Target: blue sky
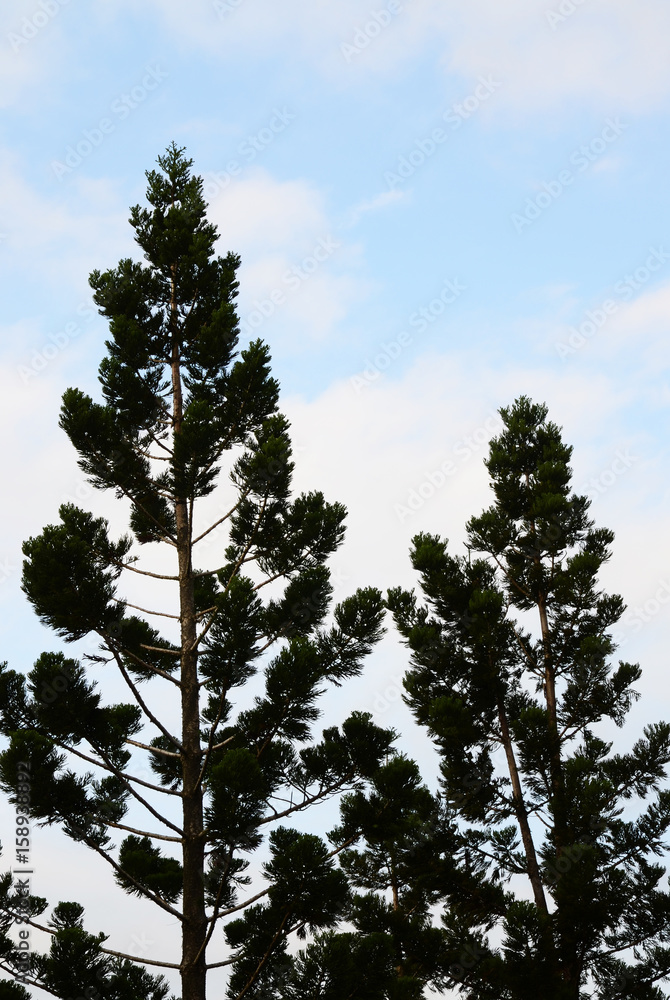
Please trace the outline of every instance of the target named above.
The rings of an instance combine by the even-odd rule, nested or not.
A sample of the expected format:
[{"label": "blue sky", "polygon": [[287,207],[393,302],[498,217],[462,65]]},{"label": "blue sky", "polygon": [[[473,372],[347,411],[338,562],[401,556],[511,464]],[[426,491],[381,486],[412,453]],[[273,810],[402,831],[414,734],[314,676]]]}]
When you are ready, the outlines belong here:
[{"label": "blue sky", "polygon": [[[4,515],[0,521],[0,655],[20,670],[57,643],[36,621],[19,590],[20,542],[54,519],[61,499],[72,497],[124,525],[111,500],[90,496],[56,419],[63,390],[73,384],[94,392],[106,327],[90,308],[87,274],[134,253],[127,209],[144,198],[144,172],[172,140],[185,147],[203,178],[222,249],[242,254],[240,312],[245,332],[268,340],[295,438],[298,488],[319,488],[350,508],[348,541],[335,560],[343,594],[359,585],[413,584],[407,556],[410,537],[420,529],[438,532],[461,544],[465,520],[490,502],[482,461],[499,409],[522,393],[547,404],[574,449],[575,486],[593,496],[593,517],[616,531],[614,554],[603,581],[630,605],[621,627],[622,656],[643,663],[642,698],[632,713],[632,732],[670,710],[665,637],[669,622],[664,584],[670,583],[667,332],[670,315],[670,246],[668,189],[670,70],[667,55],[670,9],[664,0],[496,0],[313,1],[231,0],[105,0],[89,5],[54,0],[11,1],[0,9],[0,391]],[[405,747],[433,766],[396,693],[405,655],[391,635],[350,694],[328,705],[336,716],[354,700],[402,730]],[[44,856],[62,860],[70,849],[41,833]],[[43,863],[42,886],[59,892],[54,867]],[[71,879],[85,892],[89,869]],[[115,930],[121,947],[126,928],[119,915]]]}]

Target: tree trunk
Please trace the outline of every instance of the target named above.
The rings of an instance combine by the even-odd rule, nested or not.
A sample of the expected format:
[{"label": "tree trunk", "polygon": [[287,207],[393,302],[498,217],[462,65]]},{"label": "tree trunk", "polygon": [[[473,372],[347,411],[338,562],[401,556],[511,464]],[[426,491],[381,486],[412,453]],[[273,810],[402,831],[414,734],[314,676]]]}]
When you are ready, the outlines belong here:
[{"label": "tree trunk", "polygon": [[548,915],[548,910],[534,844],[523,797],[523,792],[514,753],[505,707],[500,695],[497,702],[499,720],[503,745],[505,750],[512,787],[514,804],[517,821],[521,834],[529,876],[536,905],[543,915]]},{"label": "tree trunk", "polygon": [[[181,645],[181,675],[183,810],[183,888],[182,961],[181,966],[182,1000],[206,1000],[206,965],[205,944],[207,928],[204,894],[204,862],[203,803],[201,786],[199,782],[201,759],[199,696],[196,643],[197,635],[191,550],[192,529],[187,497],[176,497],[175,504],[179,574]],[[183,406],[177,326],[177,314],[175,288],[175,270],[173,266],[171,313],[173,328],[172,364],[173,420],[174,436],[181,434]]]},{"label": "tree trunk", "polygon": [[561,755],[561,745],[558,730],[554,667],[552,661],[545,593],[539,595],[538,603],[544,654],[544,690],[548,719],[548,733],[550,744],[550,771],[552,791],[552,807],[554,819],[554,840],[557,858],[561,856],[568,843],[568,837],[564,779]]}]

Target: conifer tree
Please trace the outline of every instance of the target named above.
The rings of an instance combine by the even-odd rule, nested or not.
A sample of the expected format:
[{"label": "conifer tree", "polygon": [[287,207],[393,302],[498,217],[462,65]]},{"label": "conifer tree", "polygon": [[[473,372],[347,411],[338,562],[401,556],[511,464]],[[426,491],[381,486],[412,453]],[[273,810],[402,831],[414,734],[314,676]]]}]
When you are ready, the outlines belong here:
[{"label": "conifer tree", "polygon": [[443,898],[442,986],[472,1000],[620,1000],[658,1000],[669,995],[659,985],[670,976],[670,901],[663,858],[670,820],[670,792],[665,781],[670,754],[670,724],[651,723],[629,751],[617,751],[603,732],[603,722],[621,727],[636,695],[632,685],[641,677],[638,665],[610,662],[616,647],[611,632],[625,609],[621,598],[601,592],[597,576],[609,556],[614,534],[588,519],[589,499],[571,492],[570,448],[563,443],[559,428],[547,420],[547,408],[522,397],[501,412],[505,430],[491,442],[487,465],[495,498],[493,506],[467,523],[467,555],[450,554],[446,540],[426,533],[415,536],[411,555],[426,603],[399,587],[389,592],[388,604],[413,657],[405,682],[407,700],[418,722],[428,730],[440,754],[442,795],[470,856],[484,869],[483,894],[448,886]]},{"label": "conifer tree", "polygon": [[[278,384],[270,375],[268,348],[259,340],[237,353],[237,255],[215,256],[216,228],[207,221],[201,179],[191,174],[192,162],[173,143],[148,174],[148,208],[133,207],[130,220],[145,262],[123,259],[115,269],[90,275],[95,301],[110,327],[107,354],[100,365],[101,403],[74,387],[64,393],[60,422],[78,453],[79,465],[95,488],[112,492],[130,511],[128,535],[112,539],[107,521],[69,503],[60,507],[59,519],[24,544],[23,589],[40,619],[68,644],[93,633],[100,638],[100,653],[83,661],[46,651],[26,675],[4,666],[0,673],[0,730],[9,742],[0,759],[0,785],[19,802],[19,764],[33,775],[28,810],[36,822],[61,825],[66,835],[95,853],[125,893],[149,900],[182,925],[182,955],[138,958],[105,947],[105,935],[87,932],[79,903],[62,901],[45,924],[46,900],[32,896],[19,902],[10,875],[0,886],[0,969],[60,997],[160,1000],[168,993],[165,982],[136,963],[179,970],[183,1000],[205,999],[209,942],[226,927],[229,998],[269,996],[284,973],[288,937],[332,927],[348,905],[349,891],[332,849],[319,837],[291,829],[290,817],[344,790],[360,789],[392,751],[392,735],[359,712],[312,742],[319,694],[355,675],[382,632],[382,594],[368,587],[341,601],[327,622],[333,589],[326,562],[343,540],[345,509],[316,491],[293,497],[290,427],[278,409]],[[13,943],[11,928],[21,919],[52,934],[51,952],[33,956],[27,973]],[[173,604],[133,606],[121,588],[128,575],[173,590]],[[229,470],[227,508],[207,524],[202,513],[225,468]],[[118,670],[128,690],[128,703],[110,704],[102,697],[107,670]],[[249,885],[248,861],[270,829],[263,885]],[[215,564],[201,568],[200,551],[215,538]],[[169,718],[155,707],[158,697],[173,697],[176,712]],[[256,699],[236,708],[242,686],[250,683]],[[23,996],[22,987],[4,982],[4,996]],[[138,777],[144,756],[155,778]]]}]

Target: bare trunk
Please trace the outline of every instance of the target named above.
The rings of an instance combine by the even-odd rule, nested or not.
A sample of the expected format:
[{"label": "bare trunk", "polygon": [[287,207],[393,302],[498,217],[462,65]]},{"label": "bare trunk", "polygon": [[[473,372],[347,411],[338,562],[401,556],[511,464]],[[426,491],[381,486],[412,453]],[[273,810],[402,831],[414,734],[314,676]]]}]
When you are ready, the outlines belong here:
[{"label": "bare trunk", "polygon": [[497,703],[499,720],[503,744],[505,750],[512,787],[515,812],[521,834],[528,871],[535,901],[538,908],[544,915],[548,915],[548,910],[534,844],[523,797],[523,793],[518,768],[516,762],[505,708],[500,696]]},{"label": "bare trunk", "polygon": [[547,710],[550,747],[550,775],[551,779],[555,842],[557,857],[561,855],[567,841],[565,794],[558,728],[554,667],[552,663],[548,619],[546,605],[546,598],[543,593],[538,600],[538,605],[544,653],[544,691]]}]

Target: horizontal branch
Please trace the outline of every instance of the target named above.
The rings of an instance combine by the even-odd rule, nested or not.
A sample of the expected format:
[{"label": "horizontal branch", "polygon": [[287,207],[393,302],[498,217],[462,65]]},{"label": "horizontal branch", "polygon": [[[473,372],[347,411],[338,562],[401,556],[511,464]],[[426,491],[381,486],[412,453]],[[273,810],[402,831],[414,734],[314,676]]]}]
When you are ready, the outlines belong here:
[{"label": "horizontal branch", "polygon": [[141,570],[129,563],[125,563],[121,561],[113,561],[112,559],[111,564],[123,569],[127,569],[140,575],[156,579],[178,582],[180,578],[177,576],[165,575],[153,573],[145,570]]},{"label": "horizontal branch", "polygon": [[181,967],[179,964],[143,958],[116,951],[111,949],[101,948],[102,952],[109,955],[129,960],[135,962],[161,968],[167,968],[179,970]]},{"label": "horizontal branch", "polygon": [[184,838],[154,833],[130,827],[124,824],[114,822],[100,815],[99,819],[107,826],[130,833],[150,838],[169,842],[180,843],[184,843]]},{"label": "horizontal branch", "polygon": [[130,794],[151,813],[154,817],[179,834],[181,839],[183,831],[169,820],[163,816],[142,796],[132,786],[129,782],[134,782],[143,786],[162,793],[181,797],[180,793],[154,785],[141,779],[127,774],[117,767],[103,755],[103,763],[52,737],[49,737],[56,745],[82,759],[111,773],[123,783]]},{"label": "horizontal branch", "polygon": [[[177,964],[142,958],[102,947],[98,948],[102,953],[140,963],[154,966],[167,968],[180,969],[181,966]],[[16,914],[9,910],[4,910],[11,916],[18,920],[52,936],[56,935],[57,931],[52,928],[41,924],[21,914]],[[47,987],[35,982],[28,983],[51,992]],[[9,971],[6,966],[0,963],[0,968],[5,971]],[[29,982],[26,980],[20,979],[21,982]],[[10,972],[13,976],[14,972]]]},{"label": "horizontal branch", "polygon": [[172,758],[181,760],[181,756],[180,754],[165,750],[161,748],[155,747],[127,738],[125,742],[129,744],[152,753],[158,754]]},{"label": "horizontal branch", "polygon": [[240,958],[239,954],[229,959],[219,962],[205,965],[207,970],[221,968],[232,964]]},{"label": "horizontal branch", "polygon": [[143,450],[144,449],[135,448],[134,451],[138,454],[144,457],[154,461],[171,461],[171,455],[161,456],[157,456]]},{"label": "horizontal branch", "polygon": [[117,598],[111,598],[117,603],[123,604],[125,606],[149,615],[163,617],[179,621],[181,616],[172,614],[145,609]]},{"label": "horizontal branch", "polygon": [[214,530],[234,513],[241,501],[247,495],[249,491],[247,492],[240,496],[240,497],[232,508],[224,515],[215,522],[191,542],[192,546],[198,543]]},{"label": "horizontal branch", "polygon": [[208,918],[208,922],[215,921],[246,908],[269,893],[271,886],[268,886],[267,888],[261,891],[243,903],[237,905],[226,910],[223,910],[216,914]]},{"label": "horizontal branch", "polygon": [[223,741],[213,746],[210,750],[215,751],[221,749],[237,739],[237,734],[234,734]]},{"label": "horizontal branch", "polygon": [[[15,970],[4,961],[0,961],[0,970],[6,972],[16,981],[27,986],[32,986],[45,991],[56,997],[57,993],[49,987],[35,980],[22,975],[17,975]],[[33,923],[22,917],[22,922]]]},{"label": "horizontal branch", "polygon": [[[140,648],[144,649],[150,652],[156,652],[173,656],[179,659],[182,655],[182,650],[175,650],[164,647],[153,646],[148,644],[140,643]],[[158,672],[159,668],[152,668]],[[167,675],[171,680],[175,680],[168,675]]]},{"label": "horizontal branch", "polygon": [[59,740],[45,731],[44,734],[57,746],[82,760],[99,768],[115,776],[125,784],[130,794],[150,811],[158,820],[174,830],[181,837],[173,839],[181,841],[182,831],[159,813],[131,786],[129,782],[134,782],[152,790],[181,797],[179,793],[158,786],[126,773],[117,768],[107,760],[99,760]]}]

